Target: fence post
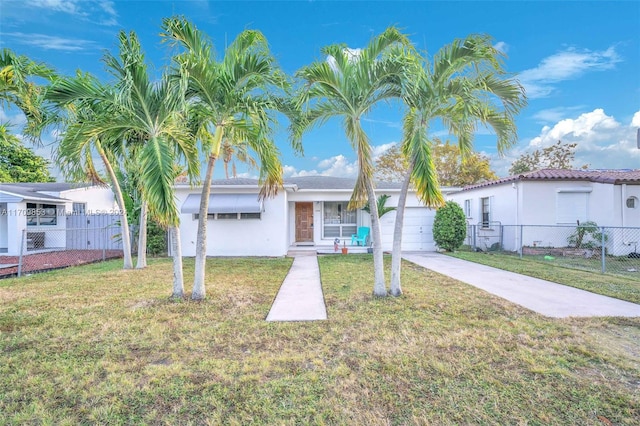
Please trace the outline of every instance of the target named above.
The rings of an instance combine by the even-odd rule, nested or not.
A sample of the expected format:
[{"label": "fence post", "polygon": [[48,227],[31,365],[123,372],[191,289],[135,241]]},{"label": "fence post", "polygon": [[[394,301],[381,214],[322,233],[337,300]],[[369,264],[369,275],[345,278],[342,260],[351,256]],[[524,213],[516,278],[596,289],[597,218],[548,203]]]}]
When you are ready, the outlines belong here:
[{"label": "fence post", "polygon": [[21,277],[22,273],[23,257],[24,247],[26,239],[26,229],[22,229],[22,236],[20,250],[18,268],[18,277]]},{"label": "fence post", "polygon": [[475,252],[477,247],[476,236],[476,226],[474,223],[472,226],[471,224],[473,239],[472,237],[473,251]]},{"label": "fence post", "polygon": [[521,260],[523,257],[523,225],[522,224],[518,226],[520,227],[519,234],[519,256]]},{"label": "fence post", "polygon": [[605,255],[606,251],[605,244],[605,227],[601,227],[600,229],[601,233],[601,254],[602,262],[601,271],[603,275],[606,271],[606,260]]}]

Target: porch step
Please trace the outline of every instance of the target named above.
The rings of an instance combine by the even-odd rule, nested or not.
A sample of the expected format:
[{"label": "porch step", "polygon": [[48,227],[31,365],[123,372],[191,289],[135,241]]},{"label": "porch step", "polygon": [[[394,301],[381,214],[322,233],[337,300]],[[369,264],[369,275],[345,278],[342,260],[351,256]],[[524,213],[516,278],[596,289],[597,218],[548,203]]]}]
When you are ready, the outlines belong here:
[{"label": "porch step", "polygon": [[[329,246],[291,246],[287,253],[287,257],[304,256],[314,256],[320,254],[341,254],[341,248],[336,252],[334,249],[333,245]],[[367,247],[357,246],[347,246],[348,254],[367,253]]]}]

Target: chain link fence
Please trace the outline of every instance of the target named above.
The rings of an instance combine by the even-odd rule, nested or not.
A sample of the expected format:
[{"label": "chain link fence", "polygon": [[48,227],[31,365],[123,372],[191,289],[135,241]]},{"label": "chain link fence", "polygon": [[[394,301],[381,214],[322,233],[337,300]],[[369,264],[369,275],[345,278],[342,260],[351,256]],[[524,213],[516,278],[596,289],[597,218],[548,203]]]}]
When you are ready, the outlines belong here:
[{"label": "chain link fence", "polygon": [[121,240],[120,215],[79,215],[67,217],[65,221],[58,221],[55,226],[30,226],[22,230],[19,245],[19,253],[15,255],[0,255],[0,278],[46,271],[123,257],[123,250]]},{"label": "chain link fence", "polygon": [[595,272],[617,274],[640,280],[640,254],[638,250],[640,243],[640,228],[624,227],[609,227],[599,226],[593,222],[586,222],[572,226],[568,225],[545,226],[541,225],[505,225],[498,222],[468,225],[466,242],[474,251],[493,251],[511,254],[546,263]]}]

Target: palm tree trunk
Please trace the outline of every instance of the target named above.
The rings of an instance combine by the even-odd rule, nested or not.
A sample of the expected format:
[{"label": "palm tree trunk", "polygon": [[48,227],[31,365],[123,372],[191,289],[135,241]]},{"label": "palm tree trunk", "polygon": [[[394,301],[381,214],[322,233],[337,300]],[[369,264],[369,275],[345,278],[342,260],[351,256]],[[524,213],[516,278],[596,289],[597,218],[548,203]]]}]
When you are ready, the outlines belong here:
[{"label": "palm tree trunk", "polygon": [[172,298],[184,298],[184,288],[183,271],[182,258],[180,234],[179,224],[178,226],[171,226],[169,229],[169,234],[173,263],[173,287]]},{"label": "palm tree trunk", "polygon": [[368,196],[372,226],[373,253],[374,273],[374,295],[378,297],[387,297],[387,292],[384,273],[384,264],[383,251],[381,241],[381,233],[379,216],[377,208],[377,202],[372,182],[370,179],[366,184],[366,188]]},{"label": "palm tree trunk", "polygon": [[147,249],[147,203],[143,199],[141,207],[139,223],[138,248],[138,255],[137,260],[136,269],[144,269],[147,265],[147,257],[146,253]]},{"label": "palm tree trunk", "polygon": [[116,198],[117,203],[121,213],[121,230],[124,262],[123,269],[133,269],[133,264],[131,252],[131,239],[126,208],[120,186],[114,171],[110,163],[103,150],[100,147],[98,150],[112,183],[112,189]]},{"label": "palm tree trunk", "polygon": [[409,170],[402,185],[396,210],[396,216],[394,230],[392,253],[391,279],[390,288],[390,294],[393,296],[398,296],[402,295],[401,280],[402,245],[403,229],[404,215],[408,191],[411,179],[411,170]]},{"label": "palm tree trunk", "polygon": [[213,144],[209,159],[201,196],[196,243],[195,268],[194,281],[192,295],[192,300],[201,300],[206,297],[205,278],[205,272],[207,249],[207,244],[206,240],[207,236],[208,206],[211,189],[211,183],[216,161],[218,157],[223,133],[223,126],[217,126],[215,131]]}]

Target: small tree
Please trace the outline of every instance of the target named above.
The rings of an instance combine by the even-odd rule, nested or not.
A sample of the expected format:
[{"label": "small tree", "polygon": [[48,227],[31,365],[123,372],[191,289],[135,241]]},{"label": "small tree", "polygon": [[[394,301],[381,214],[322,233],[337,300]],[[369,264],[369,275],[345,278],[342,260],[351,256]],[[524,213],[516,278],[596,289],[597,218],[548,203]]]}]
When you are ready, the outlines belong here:
[{"label": "small tree", "polygon": [[437,210],[434,221],[433,230],[434,240],[439,247],[447,251],[453,251],[461,246],[466,236],[466,219],[462,208],[456,203],[452,201],[447,201],[444,206]]},{"label": "small tree", "polygon": [[588,249],[601,248],[603,237],[606,244],[608,239],[608,235],[602,233],[597,223],[592,221],[588,221],[581,223],[577,221],[577,226],[575,230],[567,239],[569,245],[577,249],[584,248]]},{"label": "small tree", "polygon": [[[390,196],[386,194],[381,194],[377,199],[377,207],[380,218],[387,213],[396,210],[396,207],[386,206],[386,203]],[[370,209],[368,201],[367,204],[361,209],[370,214],[372,213]]]},{"label": "small tree", "polygon": [[[559,140],[556,144],[524,154],[514,161],[509,170],[509,174],[514,175],[542,169],[570,169],[574,168],[575,152],[577,147],[577,143],[564,144]],[[583,169],[588,169],[588,164],[584,164],[579,167]]]}]

